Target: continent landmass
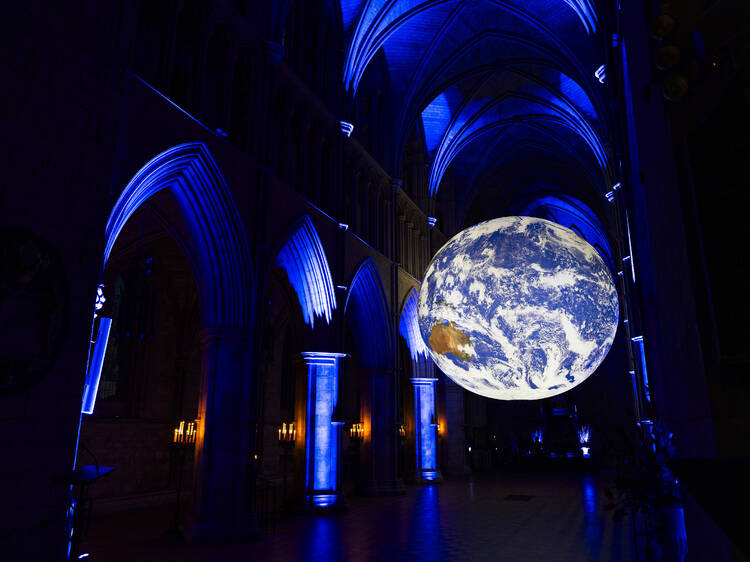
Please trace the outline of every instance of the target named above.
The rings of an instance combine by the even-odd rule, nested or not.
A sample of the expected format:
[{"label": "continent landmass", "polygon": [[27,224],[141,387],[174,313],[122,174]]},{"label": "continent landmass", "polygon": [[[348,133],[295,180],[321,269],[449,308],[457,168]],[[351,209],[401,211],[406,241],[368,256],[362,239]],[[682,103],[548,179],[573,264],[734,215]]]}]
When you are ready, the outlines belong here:
[{"label": "continent landmass", "polygon": [[459,346],[473,346],[470,337],[454,326],[453,321],[446,325],[436,321],[432,328],[428,339],[428,343],[433,351],[441,355],[445,355],[451,353],[463,361],[468,361],[472,356],[459,348]]}]

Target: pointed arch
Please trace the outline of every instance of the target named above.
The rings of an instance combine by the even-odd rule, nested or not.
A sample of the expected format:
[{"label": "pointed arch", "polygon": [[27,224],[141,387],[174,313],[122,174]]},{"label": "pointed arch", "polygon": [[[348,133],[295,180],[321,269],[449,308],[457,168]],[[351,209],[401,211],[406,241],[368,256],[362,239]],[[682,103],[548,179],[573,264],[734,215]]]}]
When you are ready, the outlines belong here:
[{"label": "pointed arch", "polygon": [[274,263],[285,270],[289,280],[297,295],[305,323],[314,328],[315,318],[324,318],[327,324],[332,321],[333,312],[336,308],[336,298],[328,261],[319,236],[309,216],[305,215],[294,226],[288,240],[280,250]]},{"label": "pointed arch", "polygon": [[175,146],[157,156],[140,169],[124,189],[114,206],[106,225],[105,235],[104,268],[120,232],[134,212],[151,196],[164,189],[170,190],[182,211],[189,232],[191,255],[201,296],[202,313],[206,325],[243,329],[249,327],[251,268],[248,245],[239,214],[228,187],[206,145],[200,141]]},{"label": "pointed arch", "polygon": [[432,362],[426,345],[419,330],[417,305],[418,301],[418,293],[413,287],[408,293],[403,303],[399,326],[399,332],[405,339],[409,350],[412,363],[412,376],[417,378],[432,377]]},{"label": "pointed arch", "polygon": [[413,287],[408,293],[403,303],[399,326],[399,332],[405,339],[409,348],[412,360],[416,360],[419,356],[427,356],[428,352],[427,347],[422,338],[418,323],[417,307],[418,295],[416,290]]},{"label": "pointed arch", "polygon": [[393,347],[392,343],[393,339],[390,315],[381,278],[372,259],[368,257],[360,266],[354,276],[348,293],[345,305],[345,315],[354,336],[359,356],[359,364],[364,367],[387,368],[392,365]]}]

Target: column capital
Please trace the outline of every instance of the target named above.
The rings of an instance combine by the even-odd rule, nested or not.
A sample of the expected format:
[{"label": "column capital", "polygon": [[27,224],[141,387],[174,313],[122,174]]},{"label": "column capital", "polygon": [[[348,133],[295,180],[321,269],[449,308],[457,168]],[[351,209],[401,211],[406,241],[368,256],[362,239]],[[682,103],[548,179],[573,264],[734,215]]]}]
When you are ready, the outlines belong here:
[{"label": "column capital", "polygon": [[437,378],[423,377],[414,377],[409,379],[413,385],[418,386],[422,385],[423,386],[427,386],[432,385],[436,383],[438,379]]},{"label": "column capital", "polygon": [[335,365],[342,358],[348,355],[344,353],[313,351],[309,351],[300,353],[308,365]]}]

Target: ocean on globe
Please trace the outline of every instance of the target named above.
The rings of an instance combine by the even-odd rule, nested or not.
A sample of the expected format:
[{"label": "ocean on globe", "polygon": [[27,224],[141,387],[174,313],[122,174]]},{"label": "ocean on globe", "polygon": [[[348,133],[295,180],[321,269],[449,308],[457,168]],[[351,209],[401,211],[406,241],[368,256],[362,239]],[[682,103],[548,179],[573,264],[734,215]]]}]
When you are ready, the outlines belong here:
[{"label": "ocean on globe", "polygon": [[502,400],[541,399],[562,393],[578,385],[592,374],[608,353],[616,333],[619,311],[617,291],[607,266],[595,248],[571,230],[549,221],[530,217],[513,216],[495,219],[475,225],[457,234],[438,251],[428,267],[419,293],[418,312],[420,331],[437,366],[459,385],[477,394]]}]

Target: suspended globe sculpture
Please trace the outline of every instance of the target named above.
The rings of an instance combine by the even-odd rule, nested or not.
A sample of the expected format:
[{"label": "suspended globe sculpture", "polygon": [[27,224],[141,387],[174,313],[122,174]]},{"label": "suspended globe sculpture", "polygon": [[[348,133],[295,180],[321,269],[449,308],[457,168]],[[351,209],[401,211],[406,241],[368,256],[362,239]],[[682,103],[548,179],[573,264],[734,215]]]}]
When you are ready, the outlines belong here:
[{"label": "suspended globe sculpture", "polygon": [[417,301],[420,331],[437,366],[459,385],[477,394],[502,400],[539,399],[562,393],[581,383],[595,371],[609,351],[617,329],[619,309],[616,289],[605,262],[594,248],[571,230],[544,219],[514,216],[496,219],[478,224],[457,234],[437,252],[427,269]]}]

